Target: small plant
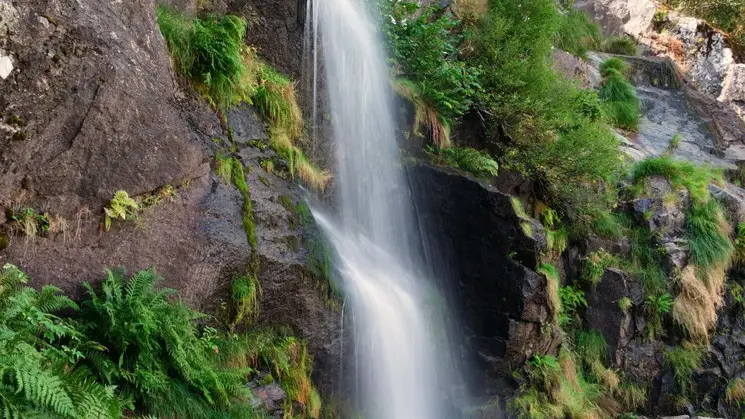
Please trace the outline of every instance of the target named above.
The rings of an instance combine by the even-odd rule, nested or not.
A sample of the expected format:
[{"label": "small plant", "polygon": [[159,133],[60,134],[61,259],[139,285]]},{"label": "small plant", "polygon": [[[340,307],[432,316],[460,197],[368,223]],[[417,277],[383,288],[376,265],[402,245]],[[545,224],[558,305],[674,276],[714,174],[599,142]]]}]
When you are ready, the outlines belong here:
[{"label": "small plant", "polygon": [[618,258],[601,248],[600,250],[591,253],[584,259],[583,280],[592,285],[593,286],[597,286],[601,280],[606,268],[613,266],[617,266],[619,262]]},{"label": "small plant", "polygon": [[745,379],[738,377],[731,381],[727,386],[725,392],[725,399],[727,403],[732,406],[742,406],[745,402]]},{"label": "small plant", "polygon": [[45,213],[38,213],[32,208],[22,208],[12,216],[12,220],[16,221],[22,233],[28,237],[33,237],[39,235],[45,235],[49,232],[50,222],[48,215]]},{"label": "small plant", "polygon": [[655,11],[652,22],[654,30],[658,32],[662,31],[669,22],[668,11],[663,9],[659,9]]},{"label": "small plant", "polygon": [[692,347],[688,348],[682,347],[675,347],[664,352],[664,363],[673,370],[679,392],[684,396],[690,393],[693,381],[693,374],[701,368],[705,353],[705,347]]},{"label": "small plant", "polygon": [[559,289],[559,293],[561,304],[561,314],[559,320],[559,325],[563,328],[569,327],[575,322],[578,311],[582,308],[587,308],[587,302],[583,291],[573,286],[564,286]]},{"label": "small plant", "polygon": [[631,309],[633,305],[633,301],[628,297],[622,297],[618,302],[619,307],[624,313],[628,313],[630,309]]},{"label": "small plant", "polygon": [[670,154],[674,151],[678,149],[680,145],[681,137],[679,133],[675,133],[672,137],[668,146],[666,150],[666,154]]},{"label": "small plant", "polygon": [[237,325],[242,324],[249,326],[253,324],[257,319],[259,314],[260,306],[261,287],[258,279],[254,276],[242,276],[233,281],[232,288],[232,299],[235,312],[229,328],[233,331]]},{"label": "small plant", "polygon": [[604,102],[604,109],[610,121],[617,127],[632,131],[637,130],[640,117],[639,108],[639,100],[636,94],[635,88],[627,80],[623,72],[619,71],[618,59],[612,59],[605,62],[601,68],[605,73],[603,83],[598,95],[600,99]]},{"label": "small plant", "polygon": [[629,70],[628,65],[623,59],[616,57],[612,57],[602,62],[600,66],[600,73],[602,77],[608,77],[614,74],[618,74],[626,76]]},{"label": "small plant", "polygon": [[663,316],[671,311],[675,302],[668,292],[658,296],[653,295],[649,295],[645,301],[644,309],[647,319],[647,324],[645,330],[647,337],[650,341],[659,337],[664,333],[664,329],[662,325]]},{"label": "small plant", "polygon": [[118,190],[114,195],[108,207],[104,207],[105,215],[105,220],[104,225],[106,231],[110,230],[112,221],[113,219],[130,220],[136,218],[137,212],[140,208],[139,204],[135,200],[131,198],[127,192],[123,190]]}]

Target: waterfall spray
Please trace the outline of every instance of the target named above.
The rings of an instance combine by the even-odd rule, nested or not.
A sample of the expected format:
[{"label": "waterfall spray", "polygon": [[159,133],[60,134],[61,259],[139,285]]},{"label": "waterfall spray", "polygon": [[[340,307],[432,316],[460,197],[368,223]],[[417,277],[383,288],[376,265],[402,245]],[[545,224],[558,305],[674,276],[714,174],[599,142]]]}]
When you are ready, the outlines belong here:
[{"label": "waterfall spray", "polygon": [[337,157],[336,183],[339,194],[339,215],[333,218],[314,212],[319,225],[323,228],[338,254],[337,265],[352,312],[355,341],[356,389],[361,407],[367,419],[437,419],[441,417],[438,407],[438,384],[448,381],[440,375],[447,369],[437,364],[436,347],[431,329],[432,321],[426,310],[428,286],[416,247],[418,229],[415,224],[408,186],[400,161],[400,153],[396,143],[391,91],[383,51],[372,19],[364,4],[350,0],[316,0],[312,7],[314,17],[311,46],[320,37]]}]

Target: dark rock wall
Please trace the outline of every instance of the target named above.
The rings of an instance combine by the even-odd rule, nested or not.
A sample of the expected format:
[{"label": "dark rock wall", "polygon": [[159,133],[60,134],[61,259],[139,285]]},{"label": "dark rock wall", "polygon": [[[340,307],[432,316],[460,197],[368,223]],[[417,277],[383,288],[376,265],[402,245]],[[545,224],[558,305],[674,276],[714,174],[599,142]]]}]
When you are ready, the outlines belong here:
[{"label": "dark rock wall", "polygon": [[545,278],[535,272],[539,254],[545,245],[541,238],[542,232],[538,226],[534,229],[534,238],[525,235],[520,227],[521,221],[513,209],[510,197],[460,172],[451,169],[418,164],[409,169],[418,217],[427,238],[439,252],[430,263],[438,267],[449,296],[455,307],[457,319],[462,329],[457,334],[466,354],[466,360],[476,372],[471,378],[471,385],[484,390],[484,380],[507,376],[533,354],[553,351],[557,342],[552,339],[552,333],[543,333],[541,326],[549,319]]}]

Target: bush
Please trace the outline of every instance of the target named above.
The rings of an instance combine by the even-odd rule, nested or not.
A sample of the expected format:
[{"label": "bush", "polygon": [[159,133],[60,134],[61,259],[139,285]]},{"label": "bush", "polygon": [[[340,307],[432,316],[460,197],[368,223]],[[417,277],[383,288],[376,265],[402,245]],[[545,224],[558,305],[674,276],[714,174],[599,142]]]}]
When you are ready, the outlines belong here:
[{"label": "bush", "polygon": [[600,73],[602,77],[607,77],[613,74],[620,74],[625,76],[629,69],[628,65],[623,59],[616,57],[612,57],[602,62],[600,66]]},{"label": "bush", "polygon": [[459,22],[448,13],[440,13],[433,7],[427,7],[421,11],[416,3],[394,0],[384,0],[383,5],[383,28],[389,44],[391,57],[400,71],[399,76],[413,81],[427,104],[431,106],[447,121],[464,114],[471,106],[475,96],[481,91],[478,68],[470,65],[458,58],[457,50],[461,42],[461,37],[455,29]]},{"label": "bush", "polygon": [[633,38],[626,36],[620,36],[618,37],[613,37],[609,38],[602,43],[601,48],[602,52],[614,54],[633,56],[637,56],[637,46],[636,42]]},{"label": "bush", "polygon": [[564,15],[559,29],[554,38],[554,45],[558,48],[581,58],[586,58],[587,52],[599,49],[602,42],[602,35],[599,28],[586,13],[575,9],[569,9]]}]

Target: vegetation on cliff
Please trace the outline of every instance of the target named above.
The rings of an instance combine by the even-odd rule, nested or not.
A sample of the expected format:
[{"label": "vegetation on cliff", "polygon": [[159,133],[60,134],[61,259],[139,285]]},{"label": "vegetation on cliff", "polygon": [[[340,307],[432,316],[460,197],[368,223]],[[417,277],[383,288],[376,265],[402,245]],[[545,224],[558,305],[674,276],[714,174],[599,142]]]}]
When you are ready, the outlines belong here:
[{"label": "vegetation on cliff", "polygon": [[310,382],[311,360],[302,341],[265,329],[236,334],[222,332],[210,326],[210,318],[189,308],[179,300],[174,290],[155,288],[160,279],[153,270],[140,271],[127,280],[123,270],[109,271],[99,290],[86,284],[89,295],[78,305],[53,287],[45,286],[39,292],[28,286],[29,278],[14,265],[6,265],[0,272],[0,349],[0,411],[5,418],[48,417],[75,418],[113,418],[143,414],[166,418],[263,418],[262,410],[250,407],[251,391],[247,384],[265,370],[264,382],[278,381],[288,394],[285,410],[294,417],[318,418],[320,411],[320,398]]}]

